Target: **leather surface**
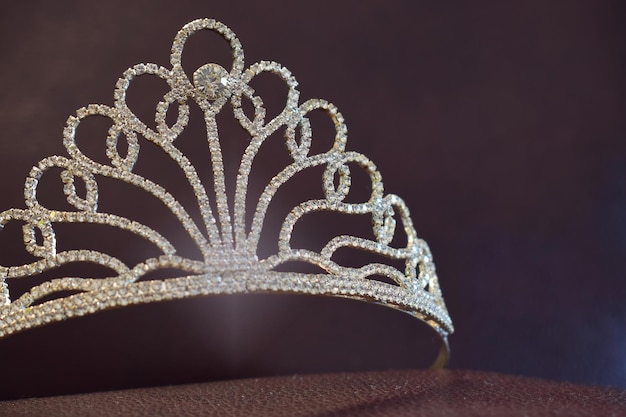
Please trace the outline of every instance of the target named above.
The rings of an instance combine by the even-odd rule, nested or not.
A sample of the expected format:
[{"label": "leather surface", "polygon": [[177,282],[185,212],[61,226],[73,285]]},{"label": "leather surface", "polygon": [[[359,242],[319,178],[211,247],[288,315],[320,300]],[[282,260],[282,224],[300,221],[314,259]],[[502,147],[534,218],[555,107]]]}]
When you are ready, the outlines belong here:
[{"label": "leather surface", "polygon": [[626,391],[552,382],[536,379],[470,371],[452,371],[415,370],[363,373],[345,373],[251,379],[151,388],[0,402],[0,416],[99,416],[103,415],[136,416],[252,416],[380,416],[546,416],[626,416]]}]

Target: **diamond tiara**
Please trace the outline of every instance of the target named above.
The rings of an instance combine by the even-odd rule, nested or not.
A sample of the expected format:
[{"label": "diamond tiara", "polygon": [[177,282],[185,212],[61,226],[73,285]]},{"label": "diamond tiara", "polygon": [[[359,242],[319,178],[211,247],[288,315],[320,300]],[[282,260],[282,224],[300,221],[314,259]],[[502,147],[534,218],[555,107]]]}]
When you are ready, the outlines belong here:
[{"label": "diamond tiara", "polygon": [[[384,193],[381,175],[371,160],[359,153],[346,150],[347,130],[342,116],[335,106],[324,100],[312,99],[300,104],[296,80],[286,68],[275,62],[262,61],[245,68],[243,48],[233,32],[220,22],[201,18],[185,25],[175,37],[171,54],[171,69],[153,64],[139,64],[127,70],[116,84],[113,106],[94,104],[80,109],[67,120],[62,140],[70,157],[50,156],[33,167],[24,185],[26,209],[13,208],[0,213],[0,228],[13,221],[21,223],[25,248],[35,260],[19,266],[0,266],[0,338],[39,326],[116,307],[203,295],[268,292],[334,296],[369,301],[401,310],[429,324],[443,340],[441,352],[434,366],[444,365],[448,356],[447,336],[454,330],[442,297],[429,247],[417,236],[406,205],[398,196]],[[201,260],[182,256],[166,237],[141,222],[98,210],[98,178],[104,177],[128,184],[158,199],[180,223],[199,250]],[[157,248],[160,254],[131,266],[106,252],[85,249],[59,250],[54,226],[66,223],[107,225],[131,233]],[[322,197],[298,203],[284,218],[279,232],[277,253],[261,259],[258,254],[259,239],[270,202],[280,188],[299,172],[322,167]],[[320,251],[292,248],[292,233],[299,220],[315,212],[368,216],[372,222],[371,238],[340,234],[330,239]],[[143,141],[149,141],[176,164],[192,188],[202,219],[195,219],[167,188],[133,171]],[[266,138],[284,128],[284,141],[291,161],[267,183],[256,203],[249,208],[248,183],[254,159]],[[216,118],[229,102],[236,120],[249,136],[237,173],[233,200],[229,203]],[[181,62],[184,47],[191,34],[205,30],[215,31],[230,44],[233,60],[231,71],[215,63],[204,64],[188,78]],[[192,162],[174,143],[189,123],[190,103],[194,103],[204,113],[210,161],[213,172],[211,191],[206,188]],[[135,78],[145,74],[160,77],[170,88],[156,107],[156,129],[149,127],[126,105],[127,90]],[[75,140],[78,125],[91,116],[107,117],[112,124],[106,139],[106,165],[92,160],[82,152]],[[249,84],[260,73],[272,73],[288,84],[286,107],[275,117],[267,121],[264,102]],[[109,271],[105,278],[72,276],[49,279],[34,285],[17,297],[11,297],[13,280],[37,275],[72,264],[94,264]],[[43,174],[52,170],[59,170],[66,201],[72,210],[57,210],[45,208],[37,199],[37,189]],[[312,154],[313,133],[308,115],[318,109],[331,119],[335,129],[334,143],[328,151]],[[357,203],[347,202],[354,166],[366,173],[372,186],[367,201]],[[343,265],[334,258],[337,251],[347,248],[373,254],[378,261],[357,267]],[[292,262],[311,264],[323,273],[282,272]],[[176,278],[148,279],[148,274],[164,269],[181,271]],[[179,105],[175,122],[169,126],[166,115],[173,104]],[[405,245],[391,246],[395,233],[404,233]],[[243,108],[242,99],[251,102],[254,116],[249,118]],[[122,156],[117,144],[123,136],[128,147]],[[77,181],[84,183],[83,189],[77,188]]]}]

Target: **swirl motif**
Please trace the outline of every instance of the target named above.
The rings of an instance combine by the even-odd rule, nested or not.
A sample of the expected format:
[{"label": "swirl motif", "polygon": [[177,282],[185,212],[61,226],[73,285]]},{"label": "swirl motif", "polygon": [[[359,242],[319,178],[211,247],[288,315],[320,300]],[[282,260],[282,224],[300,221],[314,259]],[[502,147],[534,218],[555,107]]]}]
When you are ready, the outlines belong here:
[{"label": "swirl motif", "polygon": [[[288,69],[275,62],[262,61],[245,68],[243,49],[235,34],[223,24],[207,18],[185,24],[173,41],[170,69],[154,64],[139,64],[127,70],[116,84],[113,106],[95,104],[80,109],[68,118],[62,140],[70,157],[52,156],[34,166],[25,182],[25,209],[10,209],[0,213],[0,227],[11,221],[22,221],[25,249],[39,260],[20,266],[0,266],[0,337],[23,329],[114,306],[210,293],[282,291],[334,295],[372,300],[408,311],[426,321],[444,337],[453,330],[439,287],[429,248],[416,234],[407,206],[398,196],[384,193],[381,175],[372,161],[360,153],[346,150],[347,130],[343,117],[336,107],[325,100],[313,99],[300,103],[296,80]],[[117,215],[98,211],[98,181],[99,177],[108,177],[133,186],[157,198],[178,220],[200,251],[202,260],[183,258],[165,237],[146,225]],[[108,225],[135,234],[157,248],[161,254],[134,265],[128,265],[111,255],[93,250],[57,250],[54,225],[60,223],[88,223]],[[323,167],[323,198],[305,201],[295,206],[281,223],[277,253],[263,259],[258,258],[257,249],[268,207],[278,190],[296,174],[315,167]],[[295,225],[305,216],[322,210],[349,215],[370,215],[373,239],[346,235],[333,237],[319,252],[292,248],[291,238]],[[164,187],[133,171],[140,153],[140,136],[156,145],[179,167],[192,189],[201,215],[202,224],[197,224],[183,205]],[[251,136],[239,164],[231,218],[224,175],[224,164],[215,117],[230,103],[236,121]],[[291,160],[265,187],[254,207],[246,207],[249,177],[255,157],[267,138],[280,129],[285,129],[284,142]],[[208,194],[193,164],[176,145],[176,140],[189,124],[189,102],[195,103],[203,112],[213,173],[213,195]],[[181,57],[188,38],[200,30],[216,31],[231,45],[233,60],[230,71],[213,62],[200,66],[190,79],[183,69]],[[157,76],[170,87],[156,107],[156,128],[148,127],[129,107],[126,100],[127,91],[134,79],[143,75]],[[13,301],[10,296],[9,280],[37,274],[70,263],[94,263],[113,271],[109,278],[69,277],[50,280],[34,287]],[[75,140],[78,126],[89,117],[106,117],[112,122],[105,141],[108,164],[97,163],[82,152]],[[286,83],[288,92],[285,106],[278,115],[268,120],[263,101],[249,85],[261,73],[273,73]],[[37,201],[37,187],[42,176],[52,169],[59,169],[66,200],[76,211],[50,210]],[[312,130],[308,114],[318,110],[325,112],[334,124],[335,136],[331,149],[311,155]],[[404,269],[400,270],[390,264],[372,263],[357,268],[339,265],[332,257],[343,247],[374,253],[379,258],[402,261]],[[371,182],[369,200],[359,203],[346,202],[351,186],[351,172],[354,168],[364,170]],[[277,272],[277,267],[292,261],[312,263],[327,274]],[[161,280],[140,280],[145,274],[163,268],[180,269],[186,276]],[[399,247],[390,246],[398,224],[406,236],[406,245]],[[36,303],[48,295],[67,290],[77,292],[73,295]],[[176,120],[170,127],[166,121],[166,115],[174,103],[178,108]],[[242,109],[242,99],[252,102],[254,116],[248,117]],[[125,140],[128,149],[125,156],[119,154],[118,143]],[[396,284],[389,284],[374,280],[372,276],[384,276]],[[83,196],[77,190],[77,180],[85,184]],[[254,213],[250,224],[246,224],[246,210]]]}]

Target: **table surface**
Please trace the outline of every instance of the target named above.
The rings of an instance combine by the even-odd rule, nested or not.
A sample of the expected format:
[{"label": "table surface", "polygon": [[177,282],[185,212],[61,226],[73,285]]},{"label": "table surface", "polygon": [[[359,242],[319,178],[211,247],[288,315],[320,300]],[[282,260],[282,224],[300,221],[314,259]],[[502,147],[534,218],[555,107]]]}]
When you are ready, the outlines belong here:
[{"label": "table surface", "polygon": [[398,371],[304,375],[245,379],[74,395],[16,400],[0,402],[0,416],[98,416],[102,415],[147,416],[192,415],[245,416],[253,415],[280,416],[449,416],[457,415],[472,416],[626,416],[626,390],[594,387],[554,382],[538,379],[472,371],[434,370]]}]

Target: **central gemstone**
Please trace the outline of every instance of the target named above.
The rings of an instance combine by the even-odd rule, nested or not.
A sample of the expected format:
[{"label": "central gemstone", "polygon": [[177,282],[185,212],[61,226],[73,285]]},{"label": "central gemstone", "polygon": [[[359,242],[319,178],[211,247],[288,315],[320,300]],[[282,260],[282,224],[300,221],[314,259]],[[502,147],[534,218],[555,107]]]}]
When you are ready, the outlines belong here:
[{"label": "central gemstone", "polygon": [[195,71],[193,77],[193,82],[200,92],[210,100],[215,100],[223,94],[228,91],[228,79],[229,73],[220,65],[211,63],[204,65]]}]

